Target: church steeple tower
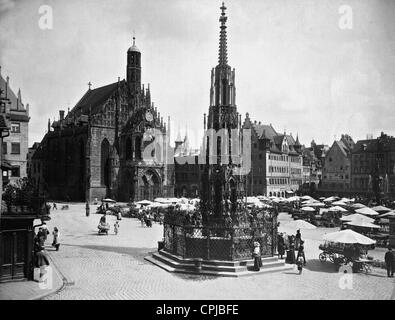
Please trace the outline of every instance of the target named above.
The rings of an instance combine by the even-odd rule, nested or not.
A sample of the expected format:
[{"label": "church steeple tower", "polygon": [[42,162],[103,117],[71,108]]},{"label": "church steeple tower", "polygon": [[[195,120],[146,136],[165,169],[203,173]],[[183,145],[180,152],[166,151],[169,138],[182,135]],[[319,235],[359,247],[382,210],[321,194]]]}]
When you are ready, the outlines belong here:
[{"label": "church steeple tower", "polygon": [[127,53],[127,82],[132,94],[135,95],[139,94],[141,90],[141,52],[137,47],[135,43],[135,38],[133,35],[133,45],[129,49]]},{"label": "church steeple tower", "polygon": [[237,128],[237,120],[236,99],[235,76],[235,69],[233,69],[228,65],[227,42],[227,25],[226,27],[227,17],[225,12],[226,8],[223,2],[221,8],[221,14],[219,19],[220,25],[219,48],[219,57],[218,64],[211,72],[210,106],[208,121],[208,129],[212,128],[216,130],[223,128]]}]

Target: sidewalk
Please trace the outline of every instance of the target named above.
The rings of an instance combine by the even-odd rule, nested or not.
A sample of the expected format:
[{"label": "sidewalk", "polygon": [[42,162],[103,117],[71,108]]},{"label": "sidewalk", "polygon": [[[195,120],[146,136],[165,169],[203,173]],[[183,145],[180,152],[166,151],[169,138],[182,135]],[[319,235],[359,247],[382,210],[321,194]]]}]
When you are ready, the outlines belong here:
[{"label": "sidewalk", "polygon": [[67,283],[66,279],[59,271],[53,261],[52,255],[52,251],[47,251],[48,256],[50,260],[50,265],[52,268],[52,284],[51,288],[46,289],[42,288],[38,282],[34,281],[29,281],[25,280],[21,281],[6,282],[0,284],[0,300],[38,300],[43,298],[49,295],[57,292],[61,290]]}]

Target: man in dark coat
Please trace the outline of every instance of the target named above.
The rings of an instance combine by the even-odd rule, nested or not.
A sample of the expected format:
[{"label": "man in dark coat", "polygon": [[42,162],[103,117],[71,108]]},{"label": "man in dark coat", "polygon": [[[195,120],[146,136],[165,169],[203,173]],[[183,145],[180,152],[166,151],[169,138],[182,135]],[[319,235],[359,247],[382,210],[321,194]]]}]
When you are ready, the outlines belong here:
[{"label": "man in dark coat", "polygon": [[393,277],[394,276],[395,262],[395,258],[391,247],[388,247],[388,250],[385,255],[385,260],[387,272],[387,276],[389,277]]},{"label": "man in dark coat", "polygon": [[283,259],[283,256],[285,252],[285,245],[283,236],[280,234],[278,234],[277,248],[278,254],[280,257],[280,259]]},{"label": "man in dark coat", "polygon": [[298,249],[298,252],[296,260],[297,262],[300,256],[301,257],[303,258],[303,264],[306,265],[306,261],[304,249],[304,241],[301,241]]}]

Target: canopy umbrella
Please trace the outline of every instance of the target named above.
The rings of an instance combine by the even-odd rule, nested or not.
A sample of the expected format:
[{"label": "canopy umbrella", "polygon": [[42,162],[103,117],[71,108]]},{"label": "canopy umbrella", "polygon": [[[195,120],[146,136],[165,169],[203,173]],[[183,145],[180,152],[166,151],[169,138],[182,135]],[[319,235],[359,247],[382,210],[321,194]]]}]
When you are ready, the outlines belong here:
[{"label": "canopy umbrella", "polygon": [[152,204],[152,202],[148,200],[141,200],[143,201],[136,202],[136,204],[141,205],[148,205]]},{"label": "canopy umbrella", "polygon": [[333,202],[339,199],[338,197],[332,196],[327,198],[326,198],[322,201],[327,202]]},{"label": "canopy umbrella", "polygon": [[302,207],[308,206],[313,207],[325,207],[325,204],[320,202],[313,202],[306,204],[302,205]]},{"label": "canopy umbrella", "polygon": [[293,196],[289,198],[286,200],[290,202],[296,201],[299,201],[300,199],[300,197],[298,196]]},{"label": "canopy umbrella", "polygon": [[306,195],[304,196],[302,196],[301,199],[304,200],[309,200],[313,199],[313,200],[315,199],[310,196]]},{"label": "canopy umbrella", "polygon": [[361,214],[370,216],[374,216],[378,215],[378,212],[375,211],[370,208],[366,207],[364,208],[363,208],[355,210],[356,212]]},{"label": "canopy umbrella", "polygon": [[347,210],[339,206],[336,206],[329,208],[329,211],[336,211],[343,212],[347,212]]},{"label": "canopy umbrella", "polygon": [[347,206],[347,205],[344,201],[340,200],[338,201],[336,201],[332,203],[332,205],[337,206]]},{"label": "canopy umbrella", "polygon": [[371,209],[377,212],[389,212],[392,210],[384,206],[379,205],[379,206],[372,207]]},{"label": "canopy umbrella", "polygon": [[116,203],[116,201],[108,198],[104,199],[103,198],[102,202],[112,203]]},{"label": "canopy umbrella", "polygon": [[370,218],[360,214],[350,214],[352,215],[345,216],[339,219],[342,221],[346,221],[361,220],[372,223],[373,221],[374,223],[374,219]]},{"label": "canopy umbrella", "polygon": [[306,204],[317,203],[321,203],[317,200],[312,199],[310,200],[306,200],[302,202],[302,205]]},{"label": "canopy umbrella", "polygon": [[320,197],[319,200],[323,200],[327,198],[324,197]]},{"label": "canopy umbrella", "polygon": [[363,221],[352,220],[354,221],[347,222],[348,225],[360,227],[369,228],[373,228],[380,229],[381,227],[372,223],[368,222],[361,220]]},{"label": "canopy umbrella", "polygon": [[317,227],[306,221],[302,220],[293,220],[283,224],[287,227],[291,227],[297,229],[295,230],[302,229],[316,229]]},{"label": "canopy umbrella", "polygon": [[355,209],[359,209],[367,207],[366,206],[360,203],[354,203],[356,204],[352,204],[351,207]]},{"label": "canopy umbrella", "polygon": [[258,195],[260,196],[256,196],[259,200],[264,201],[270,200],[269,199],[269,198],[263,195]]},{"label": "canopy umbrella", "polygon": [[347,198],[344,197],[338,201],[347,202],[351,202],[354,200]]},{"label": "canopy umbrella", "polygon": [[246,197],[246,202],[250,204],[254,203],[258,203],[262,202],[256,197],[253,197],[249,196],[250,197]]},{"label": "canopy umbrella", "polygon": [[295,234],[297,230],[304,229],[315,229],[317,228],[313,225],[303,220],[292,220],[288,221],[280,222],[280,225],[278,229],[279,232],[284,232],[290,234]]},{"label": "canopy umbrella", "polygon": [[389,212],[388,212],[380,215],[380,218],[389,217],[395,217],[395,212],[393,211]]},{"label": "canopy umbrella", "polygon": [[193,205],[189,204],[181,204],[180,206],[180,210],[191,211],[193,211],[197,208]]},{"label": "canopy umbrella", "polygon": [[302,207],[301,210],[304,211],[309,212],[313,212],[316,210],[313,208],[308,206],[306,207]]},{"label": "canopy umbrella", "polygon": [[331,233],[323,235],[323,239],[327,241],[342,243],[348,244],[349,243],[354,244],[371,245],[376,243],[376,241],[369,238],[352,230],[348,229],[340,231]]}]

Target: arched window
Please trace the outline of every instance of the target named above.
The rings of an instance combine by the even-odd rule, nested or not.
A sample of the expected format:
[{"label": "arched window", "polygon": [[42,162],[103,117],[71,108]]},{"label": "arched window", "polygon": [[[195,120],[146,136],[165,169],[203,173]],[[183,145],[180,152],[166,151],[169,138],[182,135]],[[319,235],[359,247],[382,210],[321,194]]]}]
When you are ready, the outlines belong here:
[{"label": "arched window", "polygon": [[127,160],[131,160],[132,158],[133,151],[132,148],[132,142],[130,137],[127,137],[125,145],[125,155]]},{"label": "arched window", "polygon": [[142,140],[140,136],[137,136],[135,139],[135,157],[137,160],[141,160],[141,144]]},{"label": "arched window", "polygon": [[102,141],[101,146],[101,185],[103,185],[107,187],[109,187],[110,183],[110,161],[109,157],[110,149],[110,145],[107,139],[106,138]]}]

